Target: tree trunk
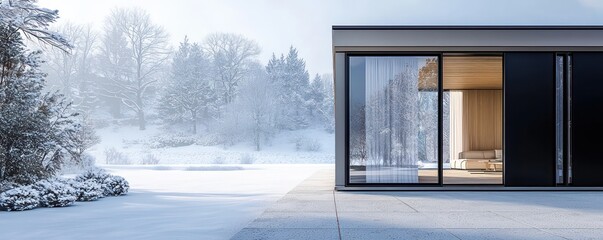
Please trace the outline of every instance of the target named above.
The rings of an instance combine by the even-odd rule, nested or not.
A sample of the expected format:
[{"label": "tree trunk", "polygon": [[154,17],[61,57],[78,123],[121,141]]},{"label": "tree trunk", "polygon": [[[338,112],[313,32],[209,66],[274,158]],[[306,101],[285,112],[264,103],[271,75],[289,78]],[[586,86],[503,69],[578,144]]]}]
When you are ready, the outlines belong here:
[{"label": "tree trunk", "polygon": [[139,110],[137,115],[138,115],[139,130],[146,130],[146,126],[145,115],[143,110]]},{"label": "tree trunk", "polygon": [[256,128],[254,139],[256,147],[256,151],[260,151],[261,149],[261,142],[260,131],[257,129]]},{"label": "tree trunk", "polygon": [[195,134],[196,136],[197,132],[197,116],[196,112],[193,112],[192,115],[193,122],[192,120],[193,127],[192,130],[193,134]]}]

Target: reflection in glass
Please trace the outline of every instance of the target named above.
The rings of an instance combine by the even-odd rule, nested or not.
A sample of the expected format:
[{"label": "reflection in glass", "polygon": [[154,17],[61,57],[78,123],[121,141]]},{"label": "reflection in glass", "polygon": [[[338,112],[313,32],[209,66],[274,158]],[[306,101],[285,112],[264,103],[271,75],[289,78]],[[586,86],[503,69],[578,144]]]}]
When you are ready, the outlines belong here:
[{"label": "reflection in glass", "polygon": [[564,110],[563,106],[564,100],[563,96],[564,66],[564,56],[561,55],[557,56],[556,79],[556,148],[557,178],[557,183],[563,183],[563,171],[564,167],[563,165],[564,137],[563,131],[564,125],[563,126],[564,118]]},{"label": "reflection in glass", "polygon": [[349,138],[350,144],[350,183],[438,183],[438,57],[429,57],[401,56],[399,57],[349,57],[350,103],[349,115],[350,133]]}]

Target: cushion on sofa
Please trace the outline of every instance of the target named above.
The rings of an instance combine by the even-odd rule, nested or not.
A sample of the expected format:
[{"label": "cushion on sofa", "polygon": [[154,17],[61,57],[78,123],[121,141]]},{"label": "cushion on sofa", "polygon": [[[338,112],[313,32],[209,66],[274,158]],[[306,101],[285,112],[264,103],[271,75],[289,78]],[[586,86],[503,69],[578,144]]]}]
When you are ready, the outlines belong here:
[{"label": "cushion on sofa", "polygon": [[483,151],[466,151],[464,152],[460,152],[459,155],[459,159],[484,159],[484,156]]},{"label": "cushion on sofa", "polygon": [[483,151],[484,157],[486,159],[493,159],[497,158],[495,156],[495,151],[493,150],[486,150],[488,151]]}]

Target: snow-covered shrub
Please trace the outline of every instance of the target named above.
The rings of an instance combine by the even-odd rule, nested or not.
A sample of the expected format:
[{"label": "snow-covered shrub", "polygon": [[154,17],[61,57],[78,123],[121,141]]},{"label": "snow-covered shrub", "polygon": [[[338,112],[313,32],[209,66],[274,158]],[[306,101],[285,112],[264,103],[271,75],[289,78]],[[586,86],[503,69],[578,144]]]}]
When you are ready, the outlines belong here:
[{"label": "snow-covered shrub", "polygon": [[0,181],[0,193],[5,192],[12,189],[19,187],[19,185],[13,182],[9,181]]},{"label": "snow-covered shrub", "polygon": [[317,152],[321,150],[321,146],[319,142],[315,139],[310,138],[303,136],[299,136],[294,139],[294,143],[295,145],[296,151],[302,151]]},{"label": "snow-covered shrub", "polygon": [[71,186],[67,184],[62,181],[56,180],[41,180],[32,185],[32,188],[38,192],[39,196],[39,206],[44,207],[64,207],[72,204],[76,201],[75,190]]},{"label": "snow-covered shrub", "polygon": [[104,180],[103,185],[104,195],[107,196],[118,196],[127,194],[127,193],[129,189],[129,184],[123,177],[110,175],[109,177]]},{"label": "snow-covered shrub", "polygon": [[144,155],[141,160],[141,164],[146,165],[155,165],[159,164],[160,160],[160,159],[155,156],[156,155],[150,153],[145,155]]},{"label": "snow-covered shrub", "polygon": [[218,145],[223,144],[223,141],[218,134],[205,134],[197,138],[195,143],[196,145],[205,146],[214,146]]},{"label": "snow-covered shrub", "polygon": [[132,163],[131,162],[129,158],[125,153],[121,152],[116,149],[112,147],[113,148],[106,148],[104,152],[106,157],[106,164],[124,165],[128,165]]},{"label": "snow-covered shrub", "polygon": [[[116,196],[123,195],[127,193],[129,189],[129,184],[123,177],[111,175],[102,169],[97,168],[95,169],[90,169],[80,175],[76,176],[75,180],[81,184],[90,181],[99,184],[101,189],[104,196]],[[77,185],[78,188],[82,186]]]},{"label": "snow-covered shrub", "polygon": [[215,164],[225,164],[225,161],[223,157],[218,156],[218,157],[215,158],[212,163]]},{"label": "snow-covered shrub", "polygon": [[81,182],[73,181],[72,186],[75,190],[75,195],[77,199],[77,201],[93,201],[98,199],[104,197],[104,191],[101,184],[92,179],[91,179]]},{"label": "snow-covered shrub", "polygon": [[35,208],[39,205],[39,193],[34,189],[30,186],[21,187],[12,189],[7,191],[0,194],[0,210],[11,211],[20,211],[29,210]]},{"label": "snow-covered shrub", "polygon": [[89,169],[83,173],[75,177],[75,181],[80,182],[84,182],[88,180],[93,180],[100,184],[102,184],[106,178],[110,177],[110,173],[109,175],[105,170],[98,168],[91,168],[93,169]]},{"label": "snow-covered shrub", "polygon": [[150,139],[149,142],[149,147],[156,149],[156,148],[177,147],[189,146],[195,144],[196,141],[194,137],[188,136],[184,134],[176,134],[174,135],[164,135],[156,136]]},{"label": "snow-covered shrub", "polygon": [[255,161],[256,160],[254,156],[250,154],[242,154],[240,157],[240,163],[243,164],[253,164]]}]

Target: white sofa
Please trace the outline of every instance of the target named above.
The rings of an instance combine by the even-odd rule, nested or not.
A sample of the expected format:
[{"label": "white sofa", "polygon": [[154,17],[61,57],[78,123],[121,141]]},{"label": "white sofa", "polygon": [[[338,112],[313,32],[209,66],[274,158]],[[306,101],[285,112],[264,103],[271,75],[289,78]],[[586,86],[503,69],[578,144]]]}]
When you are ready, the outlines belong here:
[{"label": "white sofa", "polygon": [[502,162],[502,150],[497,149],[495,150],[487,150],[471,151],[459,152],[459,159],[451,159],[450,164],[450,168],[455,169],[478,170],[484,170],[489,168],[487,160],[492,161],[498,161]]}]

